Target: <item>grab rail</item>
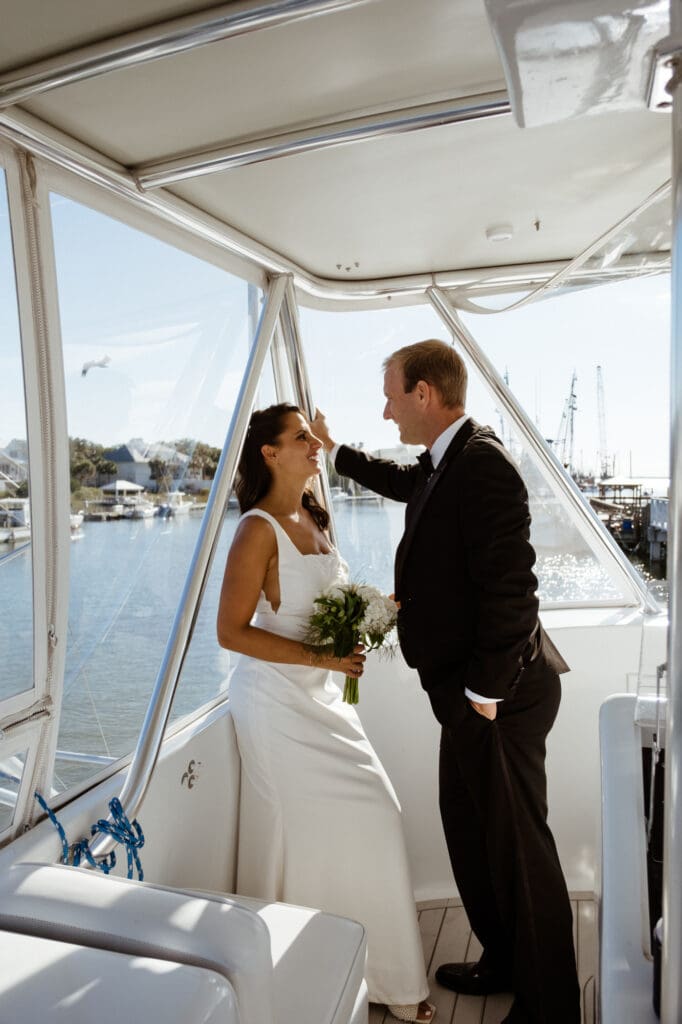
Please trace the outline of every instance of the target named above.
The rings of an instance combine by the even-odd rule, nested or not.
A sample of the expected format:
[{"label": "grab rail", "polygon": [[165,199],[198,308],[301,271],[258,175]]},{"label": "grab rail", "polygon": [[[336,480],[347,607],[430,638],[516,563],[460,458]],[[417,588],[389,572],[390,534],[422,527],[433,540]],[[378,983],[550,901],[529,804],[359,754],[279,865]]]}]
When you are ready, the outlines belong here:
[{"label": "grab rail", "polygon": [[[314,418],[316,408],[308,375],[302,344],[297,304],[293,280],[289,278],[280,316],[285,350],[297,400],[310,420]],[[332,543],[337,544],[337,533],[335,525],[333,506],[326,467],[323,463],[323,471],[317,479],[323,501],[329,515],[329,532]]]}]

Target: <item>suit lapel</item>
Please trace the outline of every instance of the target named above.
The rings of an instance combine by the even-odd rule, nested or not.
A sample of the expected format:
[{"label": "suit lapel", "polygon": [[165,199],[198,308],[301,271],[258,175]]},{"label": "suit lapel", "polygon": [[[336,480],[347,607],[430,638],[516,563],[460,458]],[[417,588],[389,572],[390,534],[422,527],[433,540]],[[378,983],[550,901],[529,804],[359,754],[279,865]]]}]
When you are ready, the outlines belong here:
[{"label": "suit lapel", "polygon": [[402,572],[422,513],[449,464],[453,461],[462,450],[467,442],[478,427],[477,423],[469,418],[458,430],[436,468],[424,487],[418,490],[408,504],[406,512],[406,529],[396,552],[395,575],[396,593],[399,593],[399,584]]}]

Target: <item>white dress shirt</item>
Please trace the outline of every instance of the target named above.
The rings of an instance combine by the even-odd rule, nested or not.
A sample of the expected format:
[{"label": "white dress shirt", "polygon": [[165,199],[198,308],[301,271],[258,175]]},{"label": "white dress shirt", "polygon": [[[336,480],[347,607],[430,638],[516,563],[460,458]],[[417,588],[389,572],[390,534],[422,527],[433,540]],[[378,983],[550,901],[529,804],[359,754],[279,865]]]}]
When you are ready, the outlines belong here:
[{"label": "white dress shirt", "polygon": [[[436,439],[430,449],[432,463],[435,470],[442,459],[451,442],[460,428],[469,418],[468,414],[464,414],[448,426]],[[464,693],[469,699],[479,703],[499,703],[502,699],[489,698],[478,694],[465,687]],[[340,445],[336,443],[329,454],[333,464],[335,465],[336,456]]]},{"label": "white dress shirt", "polygon": [[448,426],[436,439],[430,449],[432,463],[435,471],[451,442],[463,424],[470,418],[468,414],[464,414]]}]

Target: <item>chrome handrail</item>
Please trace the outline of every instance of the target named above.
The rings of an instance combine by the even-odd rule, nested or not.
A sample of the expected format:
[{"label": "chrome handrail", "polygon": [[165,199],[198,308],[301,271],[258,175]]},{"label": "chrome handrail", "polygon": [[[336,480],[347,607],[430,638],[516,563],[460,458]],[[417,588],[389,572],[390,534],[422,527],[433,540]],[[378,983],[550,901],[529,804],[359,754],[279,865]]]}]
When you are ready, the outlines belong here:
[{"label": "chrome handrail", "polygon": [[[252,410],[258,383],[286,290],[287,278],[281,275],[272,281],[263,309],[210,493],[196,544],[167,644],[129,770],[119,798],[127,816],[132,820],[137,813],[148,788],[160,750],[185,656],[194,628],[202,596],[216,549],[227,503]],[[111,850],[114,844],[112,836],[100,834],[92,842],[91,849],[94,857],[101,858]]]},{"label": "chrome handrail", "polygon": [[0,107],[14,105],[50,90],[112,72],[130,68],[245,33],[274,27],[367,3],[372,0],[243,0],[236,2],[232,2],[162,21],[149,27],[128,32],[24,66],[0,76]]},{"label": "chrome handrail", "polygon": [[573,480],[568,476],[555,453],[550,450],[535,424],[531,420],[488,358],[482,351],[442,291],[437,288],[430,288],[427,292],[429,299],[442,320],[459,342],[490,388],[496,401],[508,414],[528,443],[547,476],[556,483],[560,490],[567,498],[573,511],[589,533],[594,536],[625,579],[630,589],[634,590],[646,611],[654,614],[660,612],[660,608],[648,590],[645,581],[624,558],[620,550],[606,528],[593,514],[582,493]]},{"label": "chrome handrail", "polygon": [[[490,294],[496,290],[515,291],[525,290],[551,278],[574,261],[565,260],[461,270],[451,270],[380,279],[342,280],[319,277],[283,255],[164,190],[142,193],[128,170],[78,143],[21,108],[13,107],[6,110],[0,109],[0,136],[46,160],[59,169],[90,183],[175,227],[192,237],[200,239],[268,275],[293,274],[297,288],[325,302],[354,305],[395,297],[419,299],[429,286],[452,289],[465,289],[472,294]],[[622,257],[617,264],[605,269],[582,268],[581,278],[598,283],[666,269],[666,259],[659,253],[646,255],[648,269],[641,267],[641,255]]]},{"label": "chrome handrail", "polygon": [[[285,347],[290,373],[297,399],[309,419],[314,419],[316,409],[304,355],[298,313],[298,308],[293,280],[289,278],[280,316]],[[323,502],[329,514],[329,532],[332,544],[337,545],[337,534],[333,506],[326,465],[323,464],[322,471],[317,481]]]},{"label": "chrome handrail", "polygon": [[491,93],[455,98],[427,104],[417,104],[397,110],[382,110],[371,115],[342,117],[308,127],[227,143],[219,148],[205,149],[138,166],[131,169],[140,189],[147,190],[162,187],[199,176],[227,171],[236,168],[310,152],[449,125],[461,124],[511,114],[511,106],[506,93],[500,90]]}]

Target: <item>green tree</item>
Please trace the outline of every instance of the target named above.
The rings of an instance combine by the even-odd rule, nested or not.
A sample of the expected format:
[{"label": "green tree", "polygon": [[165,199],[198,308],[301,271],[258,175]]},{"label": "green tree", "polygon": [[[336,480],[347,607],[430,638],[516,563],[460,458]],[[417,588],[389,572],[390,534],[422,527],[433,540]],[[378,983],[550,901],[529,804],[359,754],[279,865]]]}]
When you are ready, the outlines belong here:
[{"label": "green tree", "polygon": [[96,485],[101,477],[109,478],[116,475],[118,470],[117,464],[104,456],[105,447],[83,438],[69,438],[70,458],[70,472],[72,484],[72,491],[88,483]]},{"label": "green tree", "polygon": [[81,454],[77,454],[71,461],[71,470],[72,490],[74,490],[73,484],[74,480],[79,487],[89,483],[94,483],[96,476],[96,467],[90,459]]},{"label": "green tree", "polygon": [[190,470],[195,473],[198,473],[201,479],[213,479],[217,468],[221,453],[220,449],[210,446],[202,442],[197,442],[189,466]]},{"label": "green tree", "polygon": [[167,493],[171,486],[173,478],[167,461],[157,458],[149,460],[150,476],[156,482],[158,491]]},{"label": "green tree", "polygon": [[191,438],[183,438],[167,444],[177,451],[190,456],[188,468],[191,473],[201,479],[213,479],[221,454],[221,449],[209,445]]},{"label": "green tree", "polygon": [[116,476],[118,472],[118,467],[116,463],[108,459],[102,458],[97,464],[97,472],[98,476]]}]

